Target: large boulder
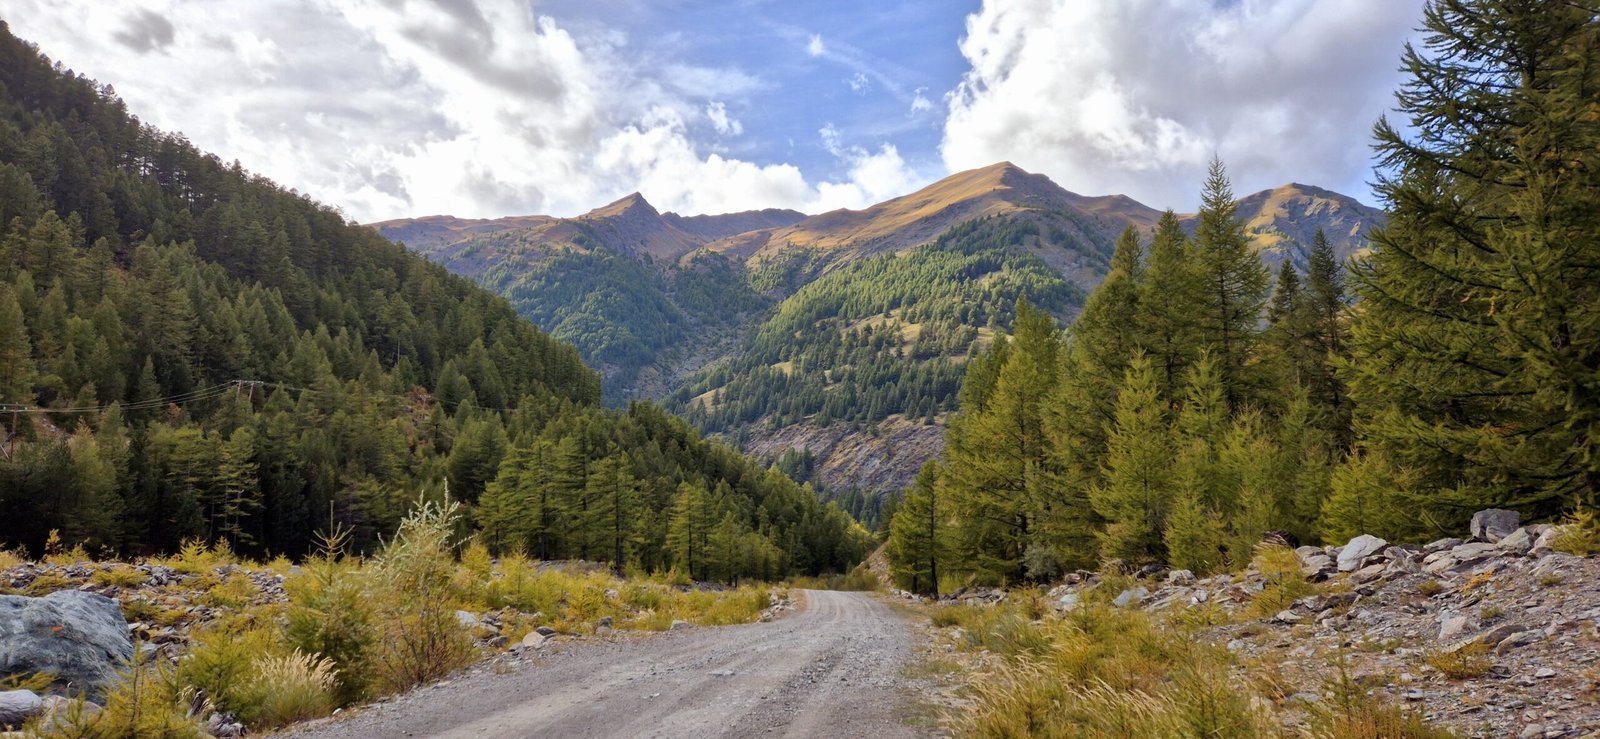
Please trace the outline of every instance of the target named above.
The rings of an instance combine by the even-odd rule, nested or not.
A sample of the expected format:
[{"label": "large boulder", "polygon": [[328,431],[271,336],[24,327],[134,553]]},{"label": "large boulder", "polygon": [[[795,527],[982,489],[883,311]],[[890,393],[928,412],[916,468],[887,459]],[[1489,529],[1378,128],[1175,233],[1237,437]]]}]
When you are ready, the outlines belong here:
[{"label": "large boulder", "polygon": [[1387,541],[1378,537],[1367,534],[1363,534],[1354,538],[1340,550],[1337,561],[1337,569],[1342,572],[1351,572],[1361,568],[1363,560],[1384,550],[1388,545]]},{"label": "large boulder", "polygon": [[134,651],[128,632],[128,625],[117,602],[101,595],[65,589],[42,597],[0,596],[0,676],[46,673],[56,676],[54,687],[70,693],[84,692],[91,700],[103,701],[106,690],[117,681],[119,670],[132,662]]},{"label": "large boulder", "polygon": [[1470,532],[1476,540],[1488,542],[1498,542],[1515,532],[1520,526],[1520,514],[1516,511],[1501,509],[1487,509],[1476,512],[1470,521]]}]

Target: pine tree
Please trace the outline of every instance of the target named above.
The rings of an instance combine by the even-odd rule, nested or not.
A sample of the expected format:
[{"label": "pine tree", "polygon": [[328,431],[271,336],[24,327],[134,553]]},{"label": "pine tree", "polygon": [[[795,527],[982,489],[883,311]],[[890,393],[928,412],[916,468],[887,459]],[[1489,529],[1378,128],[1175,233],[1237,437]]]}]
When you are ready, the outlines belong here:
[{"label": "pine tree", "polygon": [[1347,449],[1353,439],[1351,424],[1352,407],[1344,379],[1338,374],[1338,367],[1349,359],[1349,329],[1344,317],[1347,299],[1343,271],[1322,229],[1317,229],[1309,258],[1306,282],[1300,308],[1306,317],[1302,322],[1308,328],[1301,330],[1318,361],[1308,363],[1302,383],[1308,388],[1311,403],[1316,407],[1320,428],[1330,436],[1330,441],[1334,449]]},{"label": "pine tree", "polygon": [[593,503],[588,514],[597,520],[593,528],[603,532],[615,572],[620,575],[624,572],[629,552],[635,549],[637,524],[641,516],[638,483],[627,467],[627,459],[619,454],[604,458],[597,463],[589,480],[590,492],[589,496]]},{"label": "pine tree", "polygon": [[1368,447],[1417,475],[1427,512],[1454,526],[1479,507],[1513,507],[1536,518],[1554,515],[1573,501],[1600,505],[1600,243],[1594,214],[1600,211],[1600,123],[1595,89],[1600,82],[1600,26],[1592,3],[1532,3],[1507,0],[1442,0],[1426,6],[1423,47],[1406,47],[1403,64],[1410,77],[1397,97],[1407,126],[1379,122],[1376,132],[1381,167],[1378,190],[1390,213],[1387,224],[1373,233],[1373,255],[1353,273],[1362,309],[1353,336],[1351,395],[1361,413],[1356,424]]},{"label": "pine tree", "polygon": [[1255,379],[1248,375],[1258,333],[1258,322],[1267,296],[1268,272],[1251,247],[1249,238],[1237,216],[1237,206],[1221,160],[1214,159],[1210,166],[1193,239],[1196,263],[1200,274],[1201,296],[1198,330],[1203,344],[1212,354],[1229,409],[1236,411],[1255,396]]},{"label": "pine tree", "polygon": [[709,577],[710,565],[707,559],[706,545],[710,526],[708,493],[702,485],[685,482],[680,484],[670,513],[667,543],[674,567],[680,568],[682,574],[691,579],[705,579]]},{"label": "pine tree", "polygon": [[944,530],[947,525],[948,512],[940,499],[937,462],[925,463],[890,520],[887,550],[897,580],[911,592],[938,597],[940,564],[950,557],[948,538]]},{"label": "pine tree", "polygon": [[1221,521],[1203,502],[1202,483],[1196,475],[1197,465],[1184,463],[1192,460],[1199,452],[1191,449],[1179,454],[1179,463],[1175,468],[1175,484],[1172,508],[1162,535],[1163,543],[1167,551],[1167,563],[1171,568],[1189,570],[1202,577],[1217,570],[1222,564],[1221,550],[1225,536],[1224,526]]},{"label": "pine tree", "polygon": [[1137,562],[1159,562],[1165,555],[1162,538],[1172,492],[1172,444],[1165,404],[1158,397],[1158,380],[1149,360],[1136,354],[1129,367],[1116,398],[1115,423],[1110,429],[1104,463],[1104,483],[1091,490],[1089,500],[1107,524],[1101,536],[1101,556]]},{"label": "pine tree", "polygon": [[215,487],[218,504],[212,512],[210,526],[215,538],[228,540],[237,551],[247,551],[257,543],[247,530],[246,521],[259,511],[262,506],[256,457],[257,434],[249,426],[242,426],[234,431],[220,447]]}]

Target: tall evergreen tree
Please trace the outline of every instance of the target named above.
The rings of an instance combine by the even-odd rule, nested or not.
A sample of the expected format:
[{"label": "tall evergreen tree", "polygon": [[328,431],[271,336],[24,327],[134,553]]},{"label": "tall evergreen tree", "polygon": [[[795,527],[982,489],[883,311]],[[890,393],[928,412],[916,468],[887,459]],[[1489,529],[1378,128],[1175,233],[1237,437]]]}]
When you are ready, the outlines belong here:
[{"label": "tall evergreen tree", "polygon": [[1200,273],[1201,307],[1199,315],[1199,333],[1204,346],[1211,352],[1229,409],[1236,411],[1255,397],[1254,379],[1247,374],[1254,351],[1262,309],[1267,297],[1268,271],[1253,250],[1243,224],[1237,219],[1237,205],[1221,160],[1213,159],[1208,172],[1193,240],[1196,265]]},{"label": "tall evergreen tree", "polygon": [[1600,231],[1594,216],[1600,209],[1600,8],[1592,2],[1540,3],[1517,0],[1435,0],[1425,8],[1423,47],[1407,46],[1403,64],[1410,77],[1397,96],[1408,126],[1380,122],[1375,132],[1382,165],[1377,189],[1391,215],[1373,235],[1373,254],[1354,274],[1362,311],[1354,332],[1350,394],[1361,412],[1356,423],[1367,447],[1417,475],[1423,513],[1445,530],[1456,530],[1474,509],[1511,506],[1535,517],[1552,516],[1575,500],[1600,505]]},{"label": "tall evergreen tree", "polygon": [[1104,481],[1090,492],[1090,502],[1107,523],[1101,537],[1101,556],[1137,562],[1160,562],[1164,557],[1162,538],[1172,493],[1173,448],[1166,405],[1159,397],[1158,379],[1148,359],[1139,354],[1132,360],[1117,396],[1114,425],[1110,429],[1104,464]]},{"label": "tall evergreen tree", "polygon": [[887,550],[897,580],[911,592],[939,596],[940,565],[948,560],[950,552],[946,528],[949,524],[947,505],[941,505],[937,463],[930,461],[923,466],[891,519]]},{"label": "tall evergreen tree", "polygon": [[1190,366],[1196,359],[1200,348],[1199,321],[1203,297],[1200,272],[1193,258],[1193,251],[1176,215],[1170,209],[1161,216],[1151,241],[1144,279],[1141,288],[1136,321],[1140,346],[1150,358],[1160,380],[1163,398],[1175,402],[1179,399]]}]

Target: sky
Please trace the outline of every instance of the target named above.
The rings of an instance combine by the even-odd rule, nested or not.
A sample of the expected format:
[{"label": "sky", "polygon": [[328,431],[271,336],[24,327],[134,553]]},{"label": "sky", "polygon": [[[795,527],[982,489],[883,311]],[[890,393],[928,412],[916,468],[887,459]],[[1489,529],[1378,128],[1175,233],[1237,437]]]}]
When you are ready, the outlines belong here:
[{"label": "sky", "polygon": [[783,206],[810,213],[861,207],[909,192],[954,172],[1008,160],[1083,195],[1126,194],[1154,207],[1193,211],[1208,160],[1221,157],[1240,195],[1293,181],[1326,187],[1371,202],[1371,125],[1393,105],[1401,49],[1421,17],[1420,0],[735,0],[7,0],[0,19],[66,67],[112,86],[134,114],[221,157],[336,207],[361,222],[434,214],[477,218],[527,214],[576,215],[638,190],[657,208],[691,215]]}]

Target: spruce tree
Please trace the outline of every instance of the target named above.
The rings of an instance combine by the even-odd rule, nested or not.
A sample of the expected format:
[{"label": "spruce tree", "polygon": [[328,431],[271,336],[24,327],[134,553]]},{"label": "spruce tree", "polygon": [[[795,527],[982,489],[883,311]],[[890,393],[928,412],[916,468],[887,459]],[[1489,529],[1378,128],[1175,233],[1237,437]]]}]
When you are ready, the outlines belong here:
[{"label": "spruce tree", "polygon": [[1538,3],[1515,0],[1435,0],[1425,10],[1422,47],[1406,46],[1403,64],[1410,77],[1396,97],[1408,126],[1381,121],[1375,130],[1381,170],[1377,190],[1390,212],[1387,224],[1372,235],[1372,256],[1352,274],[1362,304],[1353,339],[1351,394],[1360,412],[1356,425],[1368,448],[1418,476],[1419,504],[1445,527],[1455,531],[1476,508],[1513,507],[1536,518],[1552,516],[1574,501],[1600,504],[1600,229],[1594,216],[1600,209],[1600,13],[1592,2]]}]

